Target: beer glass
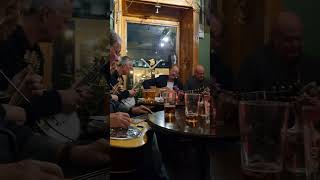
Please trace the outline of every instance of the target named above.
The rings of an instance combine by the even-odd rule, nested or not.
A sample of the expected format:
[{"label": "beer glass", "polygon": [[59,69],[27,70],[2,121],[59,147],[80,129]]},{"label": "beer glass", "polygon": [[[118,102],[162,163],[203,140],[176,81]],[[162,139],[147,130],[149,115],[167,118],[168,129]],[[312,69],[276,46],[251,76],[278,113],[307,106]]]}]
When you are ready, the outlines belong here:
[{"label": "beer glass", "polygon": [[306,172],[307,180],[319,180],[320,178],[320,107],[319,105],[317,106],[304,106],[302,109],[302,115],[304,127],[304,132],[305,152],[305,158]]},{"label": "beer glass", "polygon": [[199,94],[190,93],[186,93],[185,96],[185,108],[186,124],[191,127],[193,128],[198,127],[198,123],[199,105],[201,95]]},{"label": "beer glass", "polygon": [[240,101],[239,108],[240,136],[241,134],[241,160],[242,170],[246,175],[250,175],[254,179],[270,179],[274,179],[275,174],[279,174],[283,169],[283,161],[285,141],[286,140],[287,124],[289,112],[289,104],[283,102],[261,101]]},{"label": "beer glass", "polygon": [[164,100],[164,105],[165,117],[165,121],[170,123],[175,121],[175,116],[176,100],[176,92],[174,91],[164,91],[166,92],[162,92],[162,97]]},{"label": "beer glass", "polygon": [[203,95],[201,99],[201,101],[199,101],[199,126],[203,128],[209,128],[210,126],[210,95]]},{"label": "beer glass", "polygon": [[290,113],[288,122],[289,126],[287,132],[286,154],[285,155],[285,165],[286,171],[291,172],[289,173],[295,176],[304,177],[305,177],[305,154],[303,126],[301,115],[301,106],[297,103],[292,103],[292,105],[290,109]]},{"label": "beer glass", "polygon": [[156,90],[154,89],[144,89],[143,93],[143,97],[146,103],[154,103],[155,101],[156,94]]}]

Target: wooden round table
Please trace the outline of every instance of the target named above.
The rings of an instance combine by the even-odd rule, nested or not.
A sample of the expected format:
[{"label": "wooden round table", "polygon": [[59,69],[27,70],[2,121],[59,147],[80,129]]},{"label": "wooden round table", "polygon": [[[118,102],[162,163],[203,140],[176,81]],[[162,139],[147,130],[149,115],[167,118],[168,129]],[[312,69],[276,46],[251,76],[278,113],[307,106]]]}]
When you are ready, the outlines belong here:
[{"label": "wooden round table", "polygon": [[[219,144],[219,142],[239,142],[240,138],[239,128],[236,124],[228,124],[212,126],[208,125],[204,123],[199,123],[198,127],[193,128],[188,125],[185,120],[185,113],[184,106],[177,106],[175,114],[175,120],[171,122],[166,122],[165,117],[165,112],[161,110],[148,115],[147,120],[152,129],[159,134],[173,138],[178,139],[184,142],[186,146],[190,146],[196,149],[196,155],[199,162],[200,170],[199,175],[199,179],[204,179],[202,180],[211,179],[214,175],[210,169],[213,168],[212,159],[211,155],[213,150],[209,144]],[[177,153],[181,152],[181,150],[176,150]],[[157,107],[156,109],[161,109],[161,107]],[[183,152],[187,147],[182,149]]]},{"label": "wooden round table", "polygon": [[184,107],[177,107],[175,114],[175,120],[172,122],[166,122],[165,115],[164,111],[159,111],[148,115],[148,121],[152,128],[156,131],[160,131],[166,134],[171,134],[194,138],[205,138],[220,140],[225,140],[236,141],[240,139],[239,129],[236,124],[228,125],[230,124],[212,126],[204,124],[206,122],[199,122],[199,126],[194,128],[190,127],[185,120],[185,114]]}]

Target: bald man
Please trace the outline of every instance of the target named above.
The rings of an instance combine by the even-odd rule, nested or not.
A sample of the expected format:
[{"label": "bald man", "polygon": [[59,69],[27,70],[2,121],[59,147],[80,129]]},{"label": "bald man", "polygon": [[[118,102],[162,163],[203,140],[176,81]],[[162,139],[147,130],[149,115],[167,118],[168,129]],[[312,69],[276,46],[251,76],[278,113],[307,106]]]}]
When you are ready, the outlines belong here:
[{"label": "bald man", "polygon": [[198,65],[195,67],[194,74],[190,79],[189,79],[185,88],[185,90],[202,90],[208,87],[209,87],[209,82],[205,77],[205,70],[203,66],[202,65]]},{"label": "bald man", "polygon": [[238,87],[241,92],[266,90],[268,91],[283,88],[289,89],[290,87],[299,85],[302,86],[312,81],[320,82],[319,68],[320,66],[319,62],[303,53],[303,25],[301,19],[295,14],[291,12],[282,12],[277,19],[277,20],[273,27],[270,42],[250,56],[247,61],[243,65],[239,74]]},{"label": "bald man", "polygon": [[174,65],[170,68],[169,75],[160,75],[159,77],[152,79],[144,81],[143,84],[144,89],[150,89],[151,86],[155,86],[158,88],[167,88],[173,90],[180,91],[178,90],[183,90],[183,86],[181,82],[180,82],[178,78],[179,76],[179,67],[176,65]]}]

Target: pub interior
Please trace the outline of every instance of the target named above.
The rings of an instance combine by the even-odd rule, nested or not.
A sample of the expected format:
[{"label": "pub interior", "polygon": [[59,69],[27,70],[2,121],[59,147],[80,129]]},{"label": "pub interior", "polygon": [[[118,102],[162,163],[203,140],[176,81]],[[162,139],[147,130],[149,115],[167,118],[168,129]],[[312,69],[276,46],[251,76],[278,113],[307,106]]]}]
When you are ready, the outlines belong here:
[{"label": "pub interior", "polygon": [[318,68],[320,64],[317,44],[320,25],[315,19],[319,2],[315,0],[304,2],[296,0],[76,0],[8,0],[0,2],[0,110],[0,180],[110,180],[135,179],[146,180],[320,180],[320,145],[319,141],[320,95]]}]

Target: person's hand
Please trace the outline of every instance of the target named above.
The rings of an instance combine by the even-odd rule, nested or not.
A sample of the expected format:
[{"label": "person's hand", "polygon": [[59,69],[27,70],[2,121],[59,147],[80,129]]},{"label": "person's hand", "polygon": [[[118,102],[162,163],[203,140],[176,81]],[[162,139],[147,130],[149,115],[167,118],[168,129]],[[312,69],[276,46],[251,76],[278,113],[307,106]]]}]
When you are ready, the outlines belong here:
[{"label": "person's hand", "polygon": [[131,89],[130,91],[129,89],[129,93],[131,97],[134,97],[136,94],[137,93],[135,89]]},{"label": "person's hand", "polygon": [[14,106],[5,104],[2,104],[2,105],[6,112],[5,119],[6,120],[8,121],[15,122],[15,124],[20,126],[25,124],[26,118],[26,113],[24,109],[18,106]]},{"label": "person's hand", "polygon": [[24,160],[16,163],[6,164],[4,164],[0,165],[0,179],[21,180],[66,180],[64,177],[63,172],[59,166],[51,163],[32,160]]},{"label": "person's hand", "polygon": [[[39,75],[32,72],[32,68],[29,66],[25,68],[13,77],[12,81],[14,85],[18,88],[20,88],[21,92],[27,97],[32,97],[30,96],[36,95],[40,96],[42,95],[44,90],[44,86],[42,82],[43,78]],[[15,92],[15,89],[14,88],[10,86],[8,90],[10,93]]]},{"label": "person's hand", "polygon": [[140,114],[145,114],[152,113],[152,111],[148,108],[142,105],[135,107],[133,107],[131,111],[132,113],[137,115]]},{"label": "person's hand", "polygon": [[104,166],[109,163],[110,163],[109,148],[110,150],[109,142],[105,139],[99,139],[93,143],[86,145],[81,145],[73,147],[70,154],[70,160],[71,160],[73,164],[80,166],[78,167],[89,169]]},{"label": "person's hand", "polygon": [[112,100],[117,101],[119,100],[119,97],[116,95],[112,95],[111,94]]},{"label": "person's hand", "polygon": [[121,112],[116,112],[118,113],[111,113],[110,116],[110,127],[113,128],[119,127],[123,128],[127,128],[130,125],[131,121],[129,114]]}]

